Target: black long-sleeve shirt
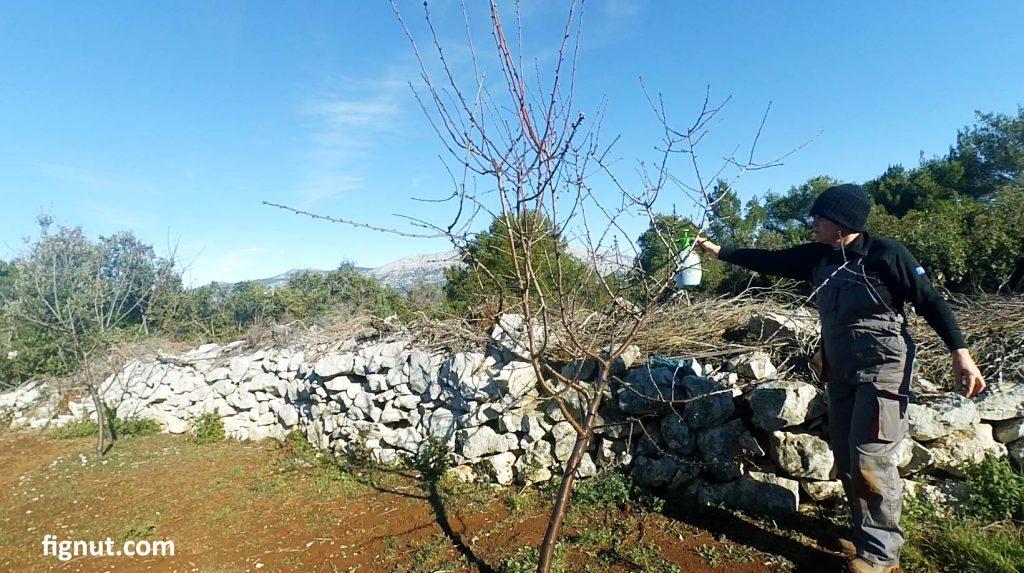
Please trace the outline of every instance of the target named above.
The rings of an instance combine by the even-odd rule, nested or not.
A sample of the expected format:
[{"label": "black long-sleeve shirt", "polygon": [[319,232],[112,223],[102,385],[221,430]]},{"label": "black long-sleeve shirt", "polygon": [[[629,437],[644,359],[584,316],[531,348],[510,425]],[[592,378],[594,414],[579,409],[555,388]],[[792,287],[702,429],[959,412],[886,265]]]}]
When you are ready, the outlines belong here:
[{"label": "black long-sleeve shirt", "polygon": [[[951,351],[967,347],[962,333],[951,310],[929,280],[922,266],[904,246],[892,240],[863,232],[845,248],[846,256],[860,256],[866,271],[881,279],[890,293],[897,312],[903,312],[905,301],[910,301],[916,310],[939,335]],[[774,250],[743,248],[722,246],[718,259],[758,272],[798,280],[811,281],[814,269],[825,256],[830,264],[842,264],[844,255],[841,249],[820,243],[808,243],[785,249]]]}]

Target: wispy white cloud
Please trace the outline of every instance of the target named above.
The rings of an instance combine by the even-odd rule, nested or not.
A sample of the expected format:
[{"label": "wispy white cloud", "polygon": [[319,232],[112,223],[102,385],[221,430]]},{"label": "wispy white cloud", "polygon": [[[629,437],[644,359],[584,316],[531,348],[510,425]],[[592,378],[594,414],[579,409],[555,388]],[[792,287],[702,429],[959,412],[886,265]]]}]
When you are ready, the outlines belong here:
[{"label": "wispy white cloud", "polygon": [[404,112],[401,95],[408,88],[394,69],[376,78],[347,79],[334,88],[322,91],[304,102],[302,111],[311,120],[307,139],[308,147],[304,155],[304,170],[298,191],[300,208],[307,209],[335,195],[360,189],[366,180],[365,166],[378,150],[377,145],[383,135],[401,132],[400,120]]},{"label": "wispy white cloud", "polygon": [[612,19],[631,18],[640,14],[644,7],[642,0],[605,0],[603,8],[604,15]]},{"label": "wispy white cloud", "polygon": [[335,129],[363,129],[380,130],[386,128],[388,120],[398,114],[398,105],[386,94],[378,94],[374,99],[362,100],[340,99],[320,102],[314,109]]}]

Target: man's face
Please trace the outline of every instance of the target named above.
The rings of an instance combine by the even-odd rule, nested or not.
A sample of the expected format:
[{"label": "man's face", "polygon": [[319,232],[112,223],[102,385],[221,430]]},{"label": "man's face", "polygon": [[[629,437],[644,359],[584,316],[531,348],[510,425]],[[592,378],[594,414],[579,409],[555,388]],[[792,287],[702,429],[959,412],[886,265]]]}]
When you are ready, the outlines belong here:
[{"label": "man's face", "polygon": [[814,215],[812,219],[812,230],[815,241],[837,247],[841,245],[843,229],[840,225],[824,217]]}]

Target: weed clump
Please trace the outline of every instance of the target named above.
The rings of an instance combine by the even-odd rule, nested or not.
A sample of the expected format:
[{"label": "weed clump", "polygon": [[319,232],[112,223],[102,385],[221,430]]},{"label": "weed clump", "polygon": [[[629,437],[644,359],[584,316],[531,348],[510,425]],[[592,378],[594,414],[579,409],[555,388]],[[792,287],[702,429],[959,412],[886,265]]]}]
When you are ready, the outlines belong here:
[{"label": "weed clump", "polygon": [[191,440],[195,443],[200,445],[214,443],[221,441],[225,439],[225,431],[222,419],[214,413],[207,413],[195,420],[191,433]]},{"label": "weed clump", "polygon": [[[107,412],[107,419],[112,421],[113,435],[116,439],[121,438],[145,436],[157,434],[161,431],[160,425],[155,420],[140,418],[116,418],[111,410]],[[83,418],[69,423],[52,431],[53,436],[60,439],[73,439],[97,436],[99,429],[98,423],[94,419]]]},{"label": "weed clump", "polygon": [[634,483],[629,475],[615,471],[608,471],[590,479],[576,481],[574,485],[573,506],[580,509],[601,510],[608,510],[630,506],[635,506],[641,509],[654,512],[661,512],[664,507],[664,500],[642,487]]}]

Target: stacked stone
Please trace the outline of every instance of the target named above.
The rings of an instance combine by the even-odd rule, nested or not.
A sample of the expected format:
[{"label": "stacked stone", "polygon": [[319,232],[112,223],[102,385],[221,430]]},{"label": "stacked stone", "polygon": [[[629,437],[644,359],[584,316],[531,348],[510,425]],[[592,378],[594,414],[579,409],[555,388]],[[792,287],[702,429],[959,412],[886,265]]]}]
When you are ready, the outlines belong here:
[{"label": "stacked stone", "polygon": [[[687,360],[680,369],[642,368],[632,371],[619,392],[616,408],[627,415],[648,420],[640,427],[642,437],[630,450],[636,457],[632,470],[635,481],[704,504],[715,504],[760,512],[797,512],[802,501],[823,502],[844,496],[827,435],[827,399],[820,387],[800,381],[780,379],[767,353],[755,352],[733,358],[715,369]],[[990,456],[1012,458],[1019,467],[1024,443],[1024,385],[996,385],[992,391],[973,401],[952,393],[935,393],[918,396],[908,410],[910,433],[898,451],[900,471],[908,495],[926,495],[943,502],[963,493],[953,478],[963,477],[965,468]],[[777,314],[751,319],[750,333],[796,343],[813,337],[814,331],[800,332],[806,320],[792,320]]]},{"label": "stacked stone", "polygon": [[[650,420],[639,427],[640,438],[636,441],[632,474],[636,482],[706,504],[717,504],[757,511],[794,511],[798,508],[800,484],[805,482],[813,497],[824,498],[835,485],[832,454],[820,431],[827,404],[821,391],[807,383],[773,379],[778,375],[767,354],[758,351],[734,359],[714,369],[690,359],[673,368],[640,367],[631,371],[618,390],[616,409],[624,416]],[[753,387],[744,394],[742,387]]]},{"label": "stacked stone", "polygon": [[[382,464],[414,459],[435,443],[445,446],[458,475],[469,480],[481,475],[498,484],[543,482],[562,472],[578,438],[565,413],[581,420],[586,404],[570,389],[561,406],[541,390],[529,358],[527,336],[540,345],[548,343],[544,332],[534,325],[529,333],[522,316],[505,315],[497,323],[484,350],[444,354],[417,347],[409,339],[348,340],[336,351],[313,357],[296,347],[243,352],[242,343],[202,346],[183,355],[130,363],[100,387],[105,400],[120,417],[156,419],[168,432],[183,433],[202,415],[218,415],[230,438],[249,440],[279,438],[297,429],[317,448],[337,454],[363,451]],[[668,367],[637,363],[641,352],[634,345],[614,363],[593,439],[582,454],[578,475],[588,477],[605,468],[627,467],[638,484],[706,503],[764,512],[797,511],[801,501],[819,502],[843,496],[827,440],[826,397],[817,385],[782,378],[765,352],[751,352],[716,365],[689,359]],[[1012,457],[1020,466],[1024,452],[1024,385],[1006,383],[974,400],[938,391],[919,396],[908,408],[910,435],[897,452],[907,491],[946,496],[951,489],[927,483],[937,477],[962,477],[966,465],[990,455]],[[67,410],[44,384],[32,383],[0,396],[0,414],[19,426],[42,427],[96,414],[85,395],[67,402]],[[815,335],[804,315],[795,320],[776,314],[752,319],[751,333],[797,343]],[[569,361],[561,372],[576,385],[592,388],[598,372],[596,360]]]},{"label": "stacked stone", "polygon": [[[256,440],[283,436],[298,423],[298,412],[288,396],[296,393],[305,370],[304,352],[287,349],[260,350],[250,355],[228,356],[239,347],[239,342],[227,346],[207,345],[169,361],[144,362],[136,360],[129,363],[122,371],[107,379],[101,388],[105,403],[114,408],[118,417],[152,419],[161,424],[168,433],[185,433],[194,421],[205,415],[212,414],[222,419],[227,437],[245,440]],[[79,409],[94,417],[92,403],[85,398],[81,403],[72,402],[72,413]]]},{"label": "stacked stone", "polygon": [[0,419],[10,418],[10,427],[15,428],[26,427],[36,429],[43,428],[51,424],[63,425],[77,418],[74,414],[58,412],[56,401],[49,396],[48,388],[41,380],[31,380],[13,390],[0,394]]}]

